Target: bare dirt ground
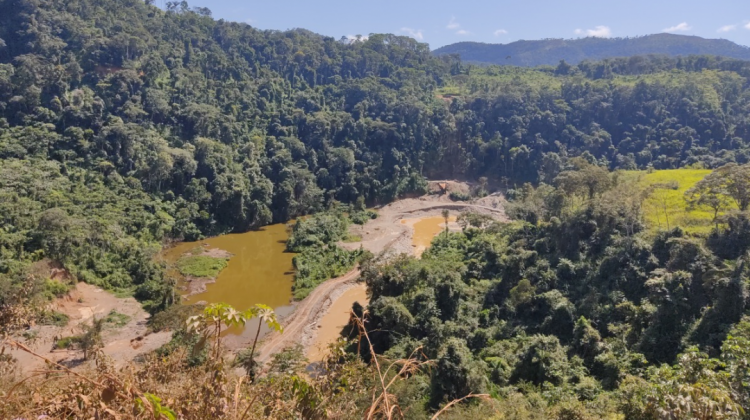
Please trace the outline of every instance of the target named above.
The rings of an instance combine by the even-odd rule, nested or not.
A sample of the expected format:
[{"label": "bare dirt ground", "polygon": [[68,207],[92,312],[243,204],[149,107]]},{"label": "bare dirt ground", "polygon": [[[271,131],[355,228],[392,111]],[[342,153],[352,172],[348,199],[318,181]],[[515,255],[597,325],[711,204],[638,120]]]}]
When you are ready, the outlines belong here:
[{"label": "bare dirt ground", "polygon": [[[500,221],[508,221],[504,211],[504,198],[500,195],[493,195],[471,202],[454,202],[446,195],[431,194],[417,198],[403,199],[378,208],[378,218],[361,227],[356,225],[351,227],[351,233],[362,237],[361,242],[344,243],[340,245],[351,250],[361,247],[372,252],[377,255],[384,251],[390,254],[397,255],[403,253],[414,254],[412,243],[413,227],[411,220],[441,215],[444,209],[448,209],[452,216],[456,216],[461,212],[468,210],[488,214]],[[449,228],[453,230],[460,229],[456,223],[450,223]],[[409,219],[408,223],[400,223],[405,219]]]},{"label": "bare dirt ground", "polygon": [[[102,335],[104,344],[103,353],[112,359],[118,367],[134,360],[137,356],[154,350],[171,340],[171,332],[164,332],[149,334],[147,328],[148,315],[134,298],[119,298],[97,287],[84,283],[79,283],[68,295],[53,302],[51,309],[66,314],[70,319],[65,327],[49,326],[35,326],[26,332],[26,337],[16,337],[19,341],[27,343],[32,350],[49,359],[69,367],[74,367],[84,364],[82,352],[73,350],[55,350],[54,345],[57,339],[80,334],[82,325],[91,321],[95,316],[97,319],[105,317],[113,310],[130,317],[127,324],[121,327],[107,325]],[[18,373],[25,375],[45,366],[43,361],[21,350],[11,350],[11,355],[18,360]]]},{"label": "bare dirt ground", "polygon": [[[495,194],[470,202],[453,202],[447,194],[440,194],[439,182],[447,184],[449,191],[467,192],[470,188],[466,184],[453,181],[434,181],[430,183],[431,194],[416,198],[403,199],[378,208],[378,218],[362,226],[353,225],[350,229],[350,234],[362,237],[361,241],[338,244],[350,250],[363,248],[377,255],[394,256],[404,253],[419,256],[422,252],[413,245],[414,223],[426,217],[440,216],[445,208],[455,217],[462,211],[469,210],[491,215],[498,221],[508,221],[503,205],[505,201],[503,195]],[[319,356],[313,346],[320,347],[326,344],[317,339],[319,327],[326,329],[331,326],[320,324],[325,319],[330,319],[334,322],[339,322],[336,317],[327,317],[332,307],[352,306],[353,302],[337,302],[340,296],[357,296],[351,293],[345,294],[349,289],[356,286],[356,282],[359,272],[355,270],[344,276],[325,282],[316,288],[311,295],[297,305],[292,314],[281,321],[285,329],[283,334],[273,333],[266,336],[259,348],[259,361],[267,362],[272,355],[298,343],[303,345],[309,358]],[[451,221],[448,226],[452,231],[461,230],[456,221]],[[359,302],[364,305],[368,302]]]},{"label": "bare dirt ground", "polygon": [[329,308],[338,297],[350,288],[356,286],[356,281],[360,273],[356,268],[343,276],[325,282],[313,290],[311,294],[297,305],[296,309],[281,322],[284,328],[283,333],[272,333],[266,336],[259,349],[258,361],[265,362],[270,360],[273,355],[295,344],[299,343],[305,346],[310,346],[314,340],[317,322],[327,313]]}]

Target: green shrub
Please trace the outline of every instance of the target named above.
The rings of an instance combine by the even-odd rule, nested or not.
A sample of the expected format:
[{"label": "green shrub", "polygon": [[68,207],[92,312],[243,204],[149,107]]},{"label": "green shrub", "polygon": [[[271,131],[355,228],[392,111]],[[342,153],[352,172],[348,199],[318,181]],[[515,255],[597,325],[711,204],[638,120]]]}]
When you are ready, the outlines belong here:
[{"label": "green shrub", "polygon": [[44,292],[46,299],[50,300],[61,297],[67,294],[70,290],[70,286],[55,280],[49,279],[45,281],[44,288]]},{"label": "green shrub", "polygon": [[294,299],[299,300],[304,299],[313,289],[326,280],[340,276],[351,270],[365,251],[360,250],[350,251],[345,250],[335,245],[319,248],[307,248],[301,253],[294,257],[293,263],[296,271],[293,288],[294,292]]},{"label": "green shrub", "polygon": [[363,211],[359,211],[351,212],[348,217],[351,222],[358,225],[363,225],[370,220],[377,219],[378,213],[372,210],[365,210]]},{"label": "green shrub", "polygon": [[449,195],[450,199],[454,201],[468,201],[472,198],[469,194],[461,192],[451,192]]},{"label": "green shrub", "polygon": [[120,313],[115,310],[113,310],[104,318],[104,322],[111,325],[115,327],[122,327],[126,325],[131,319],[131,317],[125,314]]},{"label": "green shrub", "polygon": [[55,311],[44,311],[41,315],[38,322],[42,325],[51,325],[61,327],[67,325],[69,321],[69,317],[65,314]]},{"label": "green shrub", "polygon": [[227,259],[221,258],[217,258],[206,256],[189,256],[179,259],[176,265],[182,275],[201,278],[215,278],[228,264]]},{"label": "green shrub", "polygon": [[305,248],[312,247],[318,247],[334,243],[342,239],[346,236],[348,227],[347,219],[341,213],[328,212],[316,214],[308,218],[298,220],[293,227],[292,232],[287,242],[287,250],[294,252],[302,252]]},{"label": "green shrub", "polygon": [[149,326],[152,332],[157,332],[167,330],[175,331],[184,327],[187,320],[190,317],[198,314],[202,309],[202,305],[187,305],[175,304],[163,311],[157,313],[149,319]]},{"label": "green shrub", "polygon": [[82,336],[68,336],[70,337],[65,337],[58,340],[55,344],[55,349],[68,349],[74,347],[78,345],[82,342]]}]

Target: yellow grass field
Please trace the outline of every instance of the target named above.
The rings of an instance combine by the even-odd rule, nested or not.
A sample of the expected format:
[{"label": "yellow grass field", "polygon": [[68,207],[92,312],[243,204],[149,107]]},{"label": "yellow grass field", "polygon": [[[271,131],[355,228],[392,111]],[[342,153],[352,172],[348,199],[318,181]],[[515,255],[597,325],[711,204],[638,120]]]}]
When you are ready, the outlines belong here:
[{"label": "yellow grass field", "polygon": [[622,178],[627,181],[634,181],[645,190],[653,186],[652,191],[644,201],[643,206],[644,216],[650,231],[654,232],[671,228],[678,226],[690,233],[699,234],[709,234],[713,226],[713,213],[711,209],[705,208],[689,209],[684,196],[687,191],[711,172],[711,170],[699,169],[678,169],[674,170],[660,170],[649,173],[642,171],[629,171],[624,173]]}]

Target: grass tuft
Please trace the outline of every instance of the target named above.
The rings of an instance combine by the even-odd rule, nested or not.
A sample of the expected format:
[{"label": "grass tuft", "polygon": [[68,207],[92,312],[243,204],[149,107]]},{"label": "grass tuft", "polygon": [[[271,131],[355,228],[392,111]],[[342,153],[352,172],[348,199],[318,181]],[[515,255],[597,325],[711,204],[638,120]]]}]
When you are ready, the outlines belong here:
[{"label": "grass tuft", "polygon": [[215,278],[228,264],[227,259],[198,255],[200,256],[189,256],[181,258],[176,264],[178,269],[182,275],[200,278]]}]

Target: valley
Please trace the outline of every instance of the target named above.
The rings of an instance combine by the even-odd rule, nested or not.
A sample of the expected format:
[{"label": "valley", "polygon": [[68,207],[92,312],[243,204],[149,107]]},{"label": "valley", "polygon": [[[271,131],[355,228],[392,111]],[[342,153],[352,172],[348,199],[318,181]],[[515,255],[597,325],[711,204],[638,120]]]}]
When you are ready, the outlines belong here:
[{"label": "valley", "polygon": [[[554,16],[574,40],[547,39],[494,45],[462,43],[434,52],[428,43],[433,36],[470,41],[480,36],[462,15],[439,24],[438,7],[421,7],[412,17],[431,21],[422,30],[396,21],[384,9],[367,19],[397,32],[333,37],[302,29],[261,29],[272,22],[217,19],[204,5],[137,0],[0,0],[0,378],[0,419],[202,420],[295,419],[440,420],[460,419],[567,420],[747,420],[750,412],[750,65],[745,46],[673,33],[616,39],[618,29],[595,22],[582,26],[592,10],[624,10],[625,5],[561,6],[559,15],[581,17],[580,27]],[[341,26],[324,2],[289,8],[274,23],[288,28],[296,14],[327,29]],[[739,41],[750,32],[738,16],[727,17],[719,32]],[[644,23],[671,33],[693,31],[687,22],[656,23]],[[353,4],[336,11],[354,20],[372,5]],[[504,29],[484,30],[499,41],[521,36]],[[695,32],[717,33],[706,12]],[[487,9],[527,7],[487,3]],[[260,2],[252,10],[280,6]]]}]

